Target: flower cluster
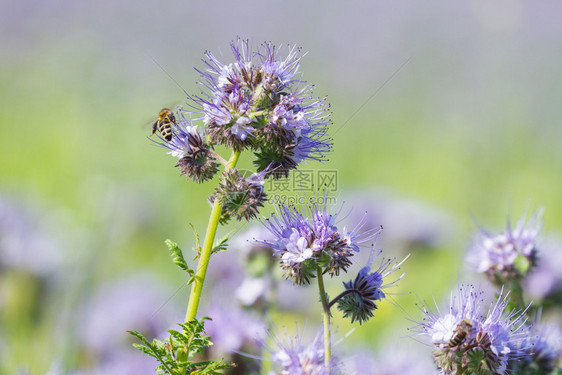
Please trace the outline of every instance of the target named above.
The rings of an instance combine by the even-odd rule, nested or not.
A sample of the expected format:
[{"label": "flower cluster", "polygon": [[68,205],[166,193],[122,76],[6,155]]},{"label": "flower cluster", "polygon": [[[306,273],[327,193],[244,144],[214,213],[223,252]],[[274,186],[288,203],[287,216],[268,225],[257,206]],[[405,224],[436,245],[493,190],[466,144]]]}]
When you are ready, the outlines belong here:
[{"label": "flower cluster", "polygon": [[279,257],[285,278],[290,279],[296,284],[310,284],[310,279],[315,277],[318,267],[332,276],[337,276],[342,270],[346,272],[351,263],[350,259],[354,253],[359,251],[359,244],[375,239],[379,235],[381,228],[360,233],[356,230],[348,230],[345,226],[341,231],[337,226],[337,215],[332,215],[327,212],[326,206],[321,207],[314,202],[309,208],[308,212],[301,212],[294,206],[286,206],[282,204],[277,207],[277,215],[268,220],[265,225],[273,235],[275,239],[258,241],[273,249],[275,255]]},{"label": "flower cluster", "polygon": [[156,133],[160,140],[155,142],[169,150],[169,154],[178,158],[176,165],[180,170],[180,175],[185,175],[187,178],[199,183],[212,179],[218,171],[218,164],[216,160],[215,155],[211,148],[204,140],[203,136],[182,111],[177,111],[179,122],[170,122],[172,138],[168,140],[162,137],[161,133]]},{"label": "flower cluster", "polygon": [[322,332],[320,332],[309,345],[302,344],[302,338],[298,333],[294,338],[284,339],[277,337],[275,338],[276,348],[266,348],[270,351],[272,360],[277,366],[277,370],[269,375],[326,375],[330,373],[336,373],[339,367],[336,360],[330,360],[330,369],[326,368],[322,338]]},{"label": "flower cluster", "polygon": [[393,281],[383,284],[385,278],[398,270],[400,266],[408,257],[404,258],[400,263],[393,263],[393,259],[383,259],[380,265],[376,271],[371,272],[371,266],[374,261],[383,251],[379,251],[377,255],[373,257],[374,251],[373,249],[369,258],[368,264],[360,270],[355,279],[343,283],[345,290],[342,294],[341,298],[337,300],[339,310],[343,312],[344,317],[351,317],[352,324],[356,319],[360,324],[372,318],[377,307],[376,302],[386,297],[384,289],[392,286],[404,277],[404,273]]},{"label": "flower cluster", "polygon": [[206,70],[198,70],[202,77],[201,84],[209,90],[201,97],[191,97],[205,125],[211,144],[222,144],[239,151],[249,148],[253,150],[257,158],[254,162],[260,172],[271,166],[269,175],[276,177],[285,176],[303,160],[324,160],[325,154],[331,149],[331,141],[326,135],[329,113],[324,99],[314,99],[311,95],[312,86],[304,84],[297,78],[301,57],[296,47],[289,48],[287,55],[284,59],[279,57],[281,50],[269,43],[264,43],[254,52],[248,40],[238,39],[230,44],[236,62],[228,64],[221,63],[212,53],[206,52]]},{"label": "flower cluster", "polygon": [[485,273],[488,278],[496,285],[511,284],[519,281],[531,271],[536,264],[537,257],[536,240],[542,226],[542,211],[537,211],[526,224],[525,215],[518,222],[514,228],[508,223],[506,231],[497,235],[492,235],[482,230],[480,231],[479,236],[475,241],[467,256],[469,262],[473,265],[477,272]]},{"label": "flower cluster", "polygon": [[233,217],[240,221],[244,219],[248,221],[256,217],[260,206],[262,208],[267,196],[264,190],[264,177],[265,171],[261,173],[255,173],[246,178],[238,169],[233,169],[224,173],[223,178],[215,192],[210,198],[212,204],[218,197],[223,203],[220,222],[224,224]]},{"label": "flower cluster", "polygon": [[515,360],[511,361],[509,367],[513,373],[526,375],[543,374],[552,374],[554,370],[558,369],[562,359],[562,348],[561,333],[557,326],[550,324],[541,325],[537,324],[533,324],[530,328],[528,337],[520,343],[518,343],[519,349],[522,353],[522,357]]},{"label": "flower cluster", "polygon": [[443,374],[455,374],[459,373],[474,374],[506,374],[507,365],[510,361],[520,358],[527,346],[524,339],[526,335],[524,311],[513,310],[506,314],[509,293],[499,296],[497,301],[491,305],[488,311],[483,315],[483,293],[470,286],[466,288],[460,287],[457,296],[452,296],[447,314],[432,313],[425,305],[422,310],[426,318],[416,326],[415,330],[420,334],[430,337],[434,348],[433,354],[435,363],[441,370]]}]

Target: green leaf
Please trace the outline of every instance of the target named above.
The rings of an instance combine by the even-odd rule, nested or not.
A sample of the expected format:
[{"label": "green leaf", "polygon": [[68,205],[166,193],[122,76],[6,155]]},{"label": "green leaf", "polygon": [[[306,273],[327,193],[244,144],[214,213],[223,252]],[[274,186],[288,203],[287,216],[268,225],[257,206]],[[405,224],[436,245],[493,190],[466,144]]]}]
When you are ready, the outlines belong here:
[{"label": "green leaf", "polygon": [[529,258],[521,254],[518,254],[513,263],[514,267],[518,272],[522,276],[526,275],[529,271],[532,265],[532,264],[529,259]]},{"label": "green leaf", "polygon": [[132,346],[144,353],[148,355],[157,359],[158,359],[158,357],[151,348],[144,346],[140,344],[133,343]]},{"label": "green leaf", "polygon": [[234,231],[234,230],[230,232],[221,240],[221,241],[214,245],[213,250],[212,248],[212,253],[216,253],[222,251],[226,251],[227,249],[227,242],[230,236]]},{"label": "green leaf", "polygon": [[164,242],[168,247],[171,254],[172,259],[173,263],[192,276],[194,275],[194,271],[188,267],[182,252],[176,243],[168,239]]},{"label": "green leaf", "polygon": [[189,224],[193,230],[195,238],[195,246],[194,251],[196,252],[197,256],[198,257],[201,252],[200,239],[198,234],[194,226],[191,223]]}]

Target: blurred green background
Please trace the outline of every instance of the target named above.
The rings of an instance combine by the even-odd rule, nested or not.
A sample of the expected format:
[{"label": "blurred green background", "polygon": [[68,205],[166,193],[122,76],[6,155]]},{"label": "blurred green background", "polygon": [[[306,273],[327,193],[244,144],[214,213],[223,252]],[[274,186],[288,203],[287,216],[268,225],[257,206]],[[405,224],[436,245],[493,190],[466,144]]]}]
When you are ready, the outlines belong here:
[{"label": "blurred green background", "polygon": [[[502,229],[508,216],[515,220],[526,208],[546,207],[544,233],[557,233],[562,227],[562,107],[562,40],[561,5],[558,1],[530,2],[517,1],[413,2],[257,2],[135,2],[130,0],[83,2],[60,0],[51,2],[4,0],[0,3],[0,69],[0,194],[5,208],[11,205],[17,210],[3,213],[5,222],[25,211],[33,222],[18,228],[2,227],[2,237],[19,230],[25,238],[40,230],[46,241],[54,241],[58,266],[39,273],[45,281],[35,282],[36,273],[8,267],[0,268],[0,374],[26,370],[38,375],[56,367],[63,373],[76,368],[96,366],[83,352],[75,338],[86,318],[81,307],[101,284],[147,272],[156,276],[167,294],[162,303],[177,304],[180,312],[186,304],[188,288],[180,289],[185,277],[172,265],[162,240],[170,237],[187,249],[194,238],[187,223],[192,223],[203,233],[210,209],[206,200],[213,186],[187,183],[174,167],[174,159],[145,138],[160,108],[184,103],[184,91],[196,94],[202,89],[196,83],[204,50],[230,61],[229,42],[238,36],[260,43],[295,44],[309,52],[300,65],[304,80],[316,85],[315,95],[327,96],[332,108],[334,151],[326,165],[310,163],[307,168],[337,169],[343,197],[357,191],[375,198],[383,191],[398,199],[414,200],[447,214],[455,224],[455,232],[433,249],[412,248],[400,291],[411,291],[421,299],[442,298],[461,280],[467,279],[462,260],[476,223]],[[411,325],[404,317],[418,318],[413,295],[395,297],[402,310],[384,302],[378,317],[358,329],[342,346],[363,342],[373,346],[391,336],[397,328]],[[29,263],[49,264],[52,255],[28,250]],[[341,336],[351,327],[336,319]],[[246,230],[247,224],[232,223],[230,229]],[[299,316],[278,319],[289,326]]]}]

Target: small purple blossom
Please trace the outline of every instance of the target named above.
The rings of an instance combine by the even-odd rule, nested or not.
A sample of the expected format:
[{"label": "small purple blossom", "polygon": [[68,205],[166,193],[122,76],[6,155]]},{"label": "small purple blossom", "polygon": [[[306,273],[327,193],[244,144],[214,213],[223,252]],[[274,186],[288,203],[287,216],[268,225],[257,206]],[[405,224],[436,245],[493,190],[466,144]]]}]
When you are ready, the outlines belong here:
[{"label": "small purple blossom", "polygon": [[490,234],[482,230],[479,233],[467,255],[467,259],[477,272],[485,273],[491,281],[500,286],[506,283],[518,281],[525,276],[536,264],[537,251],[536,244],[536,239],[542,227],[542,211],[537,211],[527,223],[524,214],[512,230],[509,221],[505,232],[495,235]]},{"label": "small purple blossom", "polygon": [[434,313],[424,304],[422,311],[425,316],[424,321],[418,322],[414,330],[419,334],[430,338],[433,348],[434,361],[443,374],[455,374],[459,371],[467,371],[472,374],[477,369],[483,374],[506,374],[507,362],[521,357],[523,348],[516,350],[516,345],[520,344],[528,333],[524,328],[525,318],[524,311],[506,311],[509,300],[509,293],[499,296],[496,302],[491,305],[486,313],[483,309],[484,300],[482,296],[483,292],[470,287],[460,287],[456,296],[451,295],[448,311],[441,313],[438,308]]},{"label": "small purple blossom", "polygon": [[259,173],[255,173],[246,178],[243,173],[236,169],[232,169],[225,172],[215,192],[210,198],[212,204],[217,198],[222,201],[223,205],[220,220],[221,223],[227,223],[231,218],[235,218],[239,221],[244,220],[248,221],[254,218],[267,200],[267,196],[264,190],[264,176],[267,172],[267,170]]},{"label": "small purple blossom", "polygon": [[[285,331],[285,338],[275,337],[275,348],[265,347],[271,354],[271,359],[275,364],[276,370],[268,375],[324,375],[328,374],[324,359],[324,347],[321,332],[315,337],[311,343],[307,345],[303,344],[301,334],[297,333],[293,338],[288,337]],[[339,367],[338,363],[332,358],[330,370],[332,374],[336,374]]]},{"label": "small purple blossom", "polygon": [[522,284],[524,292],[533,300],[549,300],[550,303],[558,303],[562,294],[562,242],[561,238],[549,237],[542,242],[540,251],[537,255],[537,265],[526,277]]},{"label": "small purple blossom", "polygon": [[[105,355],[127,344],[128,335],[124,332],[130,328],[155,336],[163,332],[175,314],[174,308],[166,302],[167,295],[150,274],[143,274],[101,286],[81,308],[80,319],[80,339],[83,345],[97,354]],[[161,321],[163,316],[168,323]]]},{"label": "small purple blossom", "polygon": [[359,251],[359,244],[375,239],[380,234],[380,228],[359,232],[362,226],[361,222],[354,230],[350,230],[345,227],[340,230],[337,226],[337,215],[328,214],[326,205],[320,206],[315,202],[307,209],[298,210],[295,206],[287,206],[281,203],[276,209],[276,214],[265,225],[273,235],[274,239],[263,239],[256,241],[274,249],[274,254],[281,260],[281,266],[285,273],[285,278],[290,279],[297,284],[309,284],[319,265],[332,276],[339,275],[340,271],[346,272],[351,263],[353,253]]},{"label": "small purple blossom", "polygon": [[361,269],[355,279],[343,283],[345,290],[342,294],[340,299],[336,298],[338,305],[338,309],[343,312],[344,317],[351,317],[352,324],[356,319],[360,324],[371,318],[378,307],[376,303],[386,297],[384,290],[385,289],[393,286],[406,275],[403,272],[399,277],[392,281],[384,283],[386,278],[397,271],[402,263],[408,258],[408,256],[398,263],[391,259],[382,259],[381,263],[375,271],[371,272],[372,263],[380,256],[382,250],[374,257],[374,248],[371,252],[367,265]]},{"label": "small purple blossom", "polygon": [[243,117],[238,118],[232,127],[232,128],[231,132],[243,141],[247,138],[248,134],[250,134],[255,129],[250,125],[249,124],[255,121],[247,117],[243,116]]},{"label": "small purple blossom", "polygon": [[182,111],[178,111],[177,118],[180,120],[176,123],[171,123],[172,131],[172,139],[168,141],[157,132],[160,141],[153,141],[157,144],[169,150],[167,153],[179,159],[175,166],[180,168],[180,175],[185,175],[188,179],[192,179],[196,182],[202,182],[211,179],[218,172],[218,164],[214,155],[209,146],[206,144],[202,135],[192,123],[190,119],[187,119]]}]

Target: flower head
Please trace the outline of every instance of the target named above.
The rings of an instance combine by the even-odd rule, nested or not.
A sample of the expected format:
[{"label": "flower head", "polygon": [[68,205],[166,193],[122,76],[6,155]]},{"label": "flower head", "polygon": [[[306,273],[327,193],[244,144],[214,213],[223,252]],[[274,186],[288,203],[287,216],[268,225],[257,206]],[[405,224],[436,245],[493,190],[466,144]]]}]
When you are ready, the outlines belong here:
[{"label": "flower head", "polygon": [[256,341],[264,339],[263,334],[265,328],[265,324],[262,320],[237,306],[221,306],[215,304],[208,309],[207,315],[213,318],[205,323],[205,329],[206,333],[211,339],[214,345],[209,349],[215,354],[219,353],[223,355],[230,354],[243,350],[250,350],[255,353]]},{"label": "flower head", "polygon": [[320,206],[315,200],[327,201],[325,193],[323,198],[318,196],[308,199],[312,203],[307,209],[303,208],[299,211],[295,206],[280,204],[276,209],[276,214],[265,225],[273,235],[273,239],[257,240],[274,250],[274,255],[278,256],[281,262],[281,266],[285,273],[285,278],[290,279],[297,284],[309,284],[319,266],[332,276],[337,275],[342,271],[347,272],[347,268],[351,265],[351,258],[355,252],[359,251],[359,245],[367,241],[375,239],[380,234],[380,228],[359,233],[361,223],[353,230],[349,230],[345,227],[338,228],[337,215],[328,214],[326,205]]},{"label": "flower head", "polygon": [[508,294],[500,295],[497,301],[491,305],[487,312],[482,312],[483,302],[482,293],[471,286],[467,288],[460,287],[456,296],[451,296],[448,312],[442,314],[438,311],[433,314],[426,305],[422,308],[425,318],[414,328],[418,333],[430,338],[434,349],[433,354],[435,362],[444,374],[454,374],[462,368],[465,374],[506,374],[507,365],[509,361],[521,357],[522,352],[516,349],[516,345],[526,336],[526,332],[523,328],[525,321],[524,312],[513,310],[507,314],[506,309],[509,301]]},{"label": "flower head", "polygon": [[377,302],[387,297],[383,290],[392,286],[404,277],[404,273],[394,280],[386,283],[384,279],[398,270],[400,266],[407,258],[407,257],[399,263],[393,263],[393,259],[382,259],[381,263],[375,271],[371,272],[371,266],[374,261],[383,251],[379,251],[377,255],[373,257],[374,249],[373,249],[369,258],[368,264],[360,270],[355,279],[343,283],[345,290],[341,298],[337,301],[339,310],[343,312],[344,317],[351,317],[352,324],[356,320],[362,323],[373,317],[373,313],[377,308]]},{"label": "flower head", "polygon": [[497,235],[492,235],[481,230],[478,237],[469,251],[467,257],[468,261],[473,265],[477,272],[485,273],[490,280],[497,285],[507,284],[520,280],[529,273],[536,264],[537,251],[536,248],[536,239],[542,226],[542,211],[537,211],[527,223],[524,214],[513,229],[508,221],[506,231]]},{"label": "flower head", "polygon": [[244,219],[249,221],[257,215],[260,207],[263,207],[267,196],[264,190],[264,181],[263,180],[265,172],[259,173],[255,173],[246,178],[238,169],[232,169],[224,173],[221,181],[215,192],[210,198],[211,202],[218,198],[222,200],[223,205],[220,219],[221,223],[226,223],[233,217],[240,221]]},{"label": "flower head", "polygon": [[192,125],[190,120],[187,119],[182,111],[178,111],[178,116],[179,122],[170,124],[172,131],[172,139],[168,141],[157,132],[160,141],[155,141],[157,144],[169,150],[169,154],[178,158],[176,166],[180,168],[180,175],[185,175],[188,179],[192,179],[196,182],[202,182],[210,179],[218,172],[218,164],[208,145],[204,141],[203,137],[198,131],[196,126]]},{"label": "flower head", "polygon": [[536,324],[532,324],[529,330],[529,335],[519,343],[518,348],[522,353],[522,357],[511,361],[509,364],[509,370],[515,374],[550,374],[556,369],[560,370],[560,366],[562,358],[562,337],[559,325],[547,324],[542,325]]},{"label": "flower head", "polygon": [[282,57],[282,48],[278,48],[270,43],[264,43],[254,50],[248,40],[238,39],[230,44],[234,57],[234,62],[226,64],[221,62],[211,52],[206,52],[206,70],[198,70],[202,78],[201,84],[208,90],[202,97],[190,97],[201,116],[212,144],[222,144],[237,150],[252,148],[258,158],[255,162],[259,173],[271,166],[268,175],[278,176],[285,175],[304,160],[324,160],[326,153],[331,149],[331,140],[325,135],[329,121],[325,99],[315,99],[311,96],[312,86],[303,84],[299,78],[300,50],[295,47],[289,47],[285,57]]},{"label": "flower head", "polygon": [[[272,361],[276,364],[276,371],[269,374],[272,375],[324,375],[328,373],[324,359],[324,348],[321,331],[313,340],[310,344],[306,345],[302,343],[302,337],[298,333],[292,338],[287,337],[285,338],[275,337],[276,348],[265,347],[271,354]],[[337,362],[332,359],[331,370],[333,374],[339,367]]]}]

